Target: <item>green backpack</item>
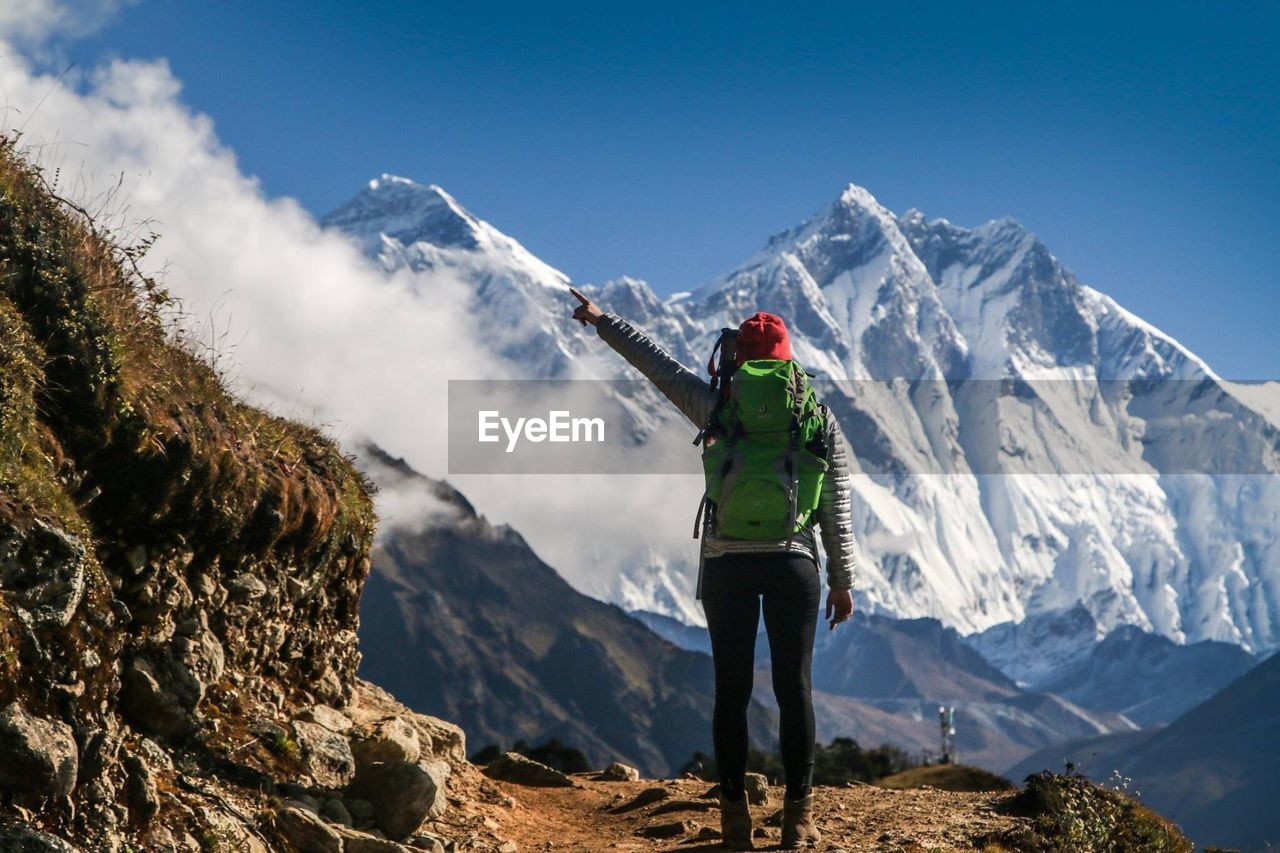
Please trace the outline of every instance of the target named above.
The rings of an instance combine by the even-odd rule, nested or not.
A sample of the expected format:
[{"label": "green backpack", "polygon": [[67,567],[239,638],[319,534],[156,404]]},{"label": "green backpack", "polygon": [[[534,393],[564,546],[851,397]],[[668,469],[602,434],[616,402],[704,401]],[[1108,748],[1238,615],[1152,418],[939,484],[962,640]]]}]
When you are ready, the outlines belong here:
[{"label": "green backpack", "polygon": [[809,524],[818,505],[827,464],[825,443],[826,409],[819,402],[804,370],[792,360],[745,360],[729,377],[721,375],[722,398],[700,435],[706,490],[695,524],[695,539],[703,532],[704,515],[720,535],[740,539],[764,541],[790,539]]}]

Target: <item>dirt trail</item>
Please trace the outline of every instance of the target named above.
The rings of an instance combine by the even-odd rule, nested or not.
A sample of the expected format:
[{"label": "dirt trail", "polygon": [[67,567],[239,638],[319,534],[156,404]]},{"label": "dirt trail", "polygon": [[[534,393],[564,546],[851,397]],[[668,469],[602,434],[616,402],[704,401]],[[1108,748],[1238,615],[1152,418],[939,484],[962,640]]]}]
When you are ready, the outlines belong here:
[{"label": "dirt trail", "polygon": [[[577,775],[575,788],[537,788],[486,779],[477,773],[459,784],[459,799],[437,826],[441,834],[460,840],[462,849],[500,849],[503,841],[514,841],[519,851],[690,851],[722,849],[717,839],[706,835],[707,828],[719,830],[716,800],[700,799],[710,785],[691,779],[629,782],[604,782]],[[931,789],[889,790],[863,785],[844,788],[818,787],[817,820],[825,838],[818,851],[869,851],[980,850],[1018,826],[1019,819],[996,813],[995,806],[1010,794],[954,793]],[[767,819],[781,808],[782,789],[772,788],[768,805],[751,807],[757,828],[762,826],[768,837],[756,838],[757,849],[778,849],[780,830]],[[618,809],[646,789],[664,787],[667,796],[651,805],[624,811]],[[667,838],[648,838],[642,834],[647,828],[665,826],[675,834]]]}]

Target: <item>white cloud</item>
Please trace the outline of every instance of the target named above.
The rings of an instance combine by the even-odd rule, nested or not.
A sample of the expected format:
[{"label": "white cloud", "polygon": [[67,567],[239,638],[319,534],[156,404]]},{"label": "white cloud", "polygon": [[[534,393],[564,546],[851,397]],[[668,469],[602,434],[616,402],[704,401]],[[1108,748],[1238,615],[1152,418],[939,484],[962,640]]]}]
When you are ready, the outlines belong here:
[{"label": "white cloud", "polygon": [[0,40],[23,44],[29,48],[43,45],[53,37],[75,38],[87,35],[107,24],[123,7],[134,4],[138,0],[5,0],[0,5]]},{"label": "white cloud", "polygon": [[[499,376],[500,372],[471,341],[463,308],[468,292],[462,284],[442,275],[416,285],[417,297],[404,280],[388,279],[346,239],[320,229],[309,214],[291,199],[268,199],[256,180],[241,174],[232,151],[219,141],[209,118],[192,112],[181,100],[181,85],[164,62],[117,61],[86,75],[57,80],[6,48],[0,58],[0,82],[14,111],[3,114],[6,131],[25,124],[21,143],[47,170],[60,169],[60,189],[127,230],[137,217],[153,218],[160,237],[149,257],[153,265],[166,265],[165,284],[182,299],[191,328],[233,351],[240,390],[296,416],[319,418],[341,439],[370,434],[391,448],[413,448],[412,463],[437,475],[444,470],[446,378]],[[122,181],[118,194],[103,194]]]}]

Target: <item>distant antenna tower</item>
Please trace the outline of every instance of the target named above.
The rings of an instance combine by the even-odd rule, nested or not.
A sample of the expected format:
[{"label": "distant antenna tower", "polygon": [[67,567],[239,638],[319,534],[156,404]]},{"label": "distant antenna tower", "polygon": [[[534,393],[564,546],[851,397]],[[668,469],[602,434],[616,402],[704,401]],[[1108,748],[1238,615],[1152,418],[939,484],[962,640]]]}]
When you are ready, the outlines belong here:
[{"label": "distant antenna tower", "polygon": [[939,716],[941,747],[940,764],[952,764],[955,731],[954,720],[954,707],[939,706]]}]

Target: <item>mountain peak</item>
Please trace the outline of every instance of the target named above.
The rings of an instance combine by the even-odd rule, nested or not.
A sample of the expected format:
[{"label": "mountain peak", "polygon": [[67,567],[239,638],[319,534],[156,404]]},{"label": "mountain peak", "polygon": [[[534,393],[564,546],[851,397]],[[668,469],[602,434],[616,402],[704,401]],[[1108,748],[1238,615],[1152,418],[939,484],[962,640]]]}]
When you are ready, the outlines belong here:
[{"label": "mountain peak", "polygon": [[1011,238],[1020,239],[1028,237],[1034,238],[1034,234],[1015,218],[1006,215],[989,221],[973,229],[973,233],[985,239],[998,238],[1007,239]]},{"label": "mountain peak", "polygon": [[384,235],[407,245],[422,241],[438,246],[473,250],[479,247],[478,237],[484,224],[464,208],[444,189],[434,184],[425,185],[387,172],[368,181],[365,189],[322,219],[321,224],[326,227],[335,227],[362,238],[366,243],[378,241]]},{"label": "mountain peak", "polygon": [[367,193],[383,200],[398,199],[412,199],[418,204],[424,207],[438,206],[442,205],[452,209],[457,215],[474,220],[473,216],[461,206],[453,196],[437,184],[421,184],[409,178],[385,172],[368,182]]},{"label": "mountain peak", "polygon": [[400,186],[419,187],[421,186],[411,179],[385,172],[383,172],[379,177],[372,179],[368,182],[368,188],[373,191],[389,186]]},{"label": "mountain peak", "polygon": [[769,238],[765,246],[765,252],[775,252],[795,243],[809,239],[816,234],[839,235],[838,239],[843,240],[859,233],[878,234],[893,240],[891,233],[897,230],[893,214],[889,211],[865,188],[850,182],[834,200],[800,225],[776,233]]},{"label": "mountain peak", "polygon": [[882,209],[881,205],[869,190],[851,182],[842,190],[837,202],[845,206],[855,206],[865,208]]}]

